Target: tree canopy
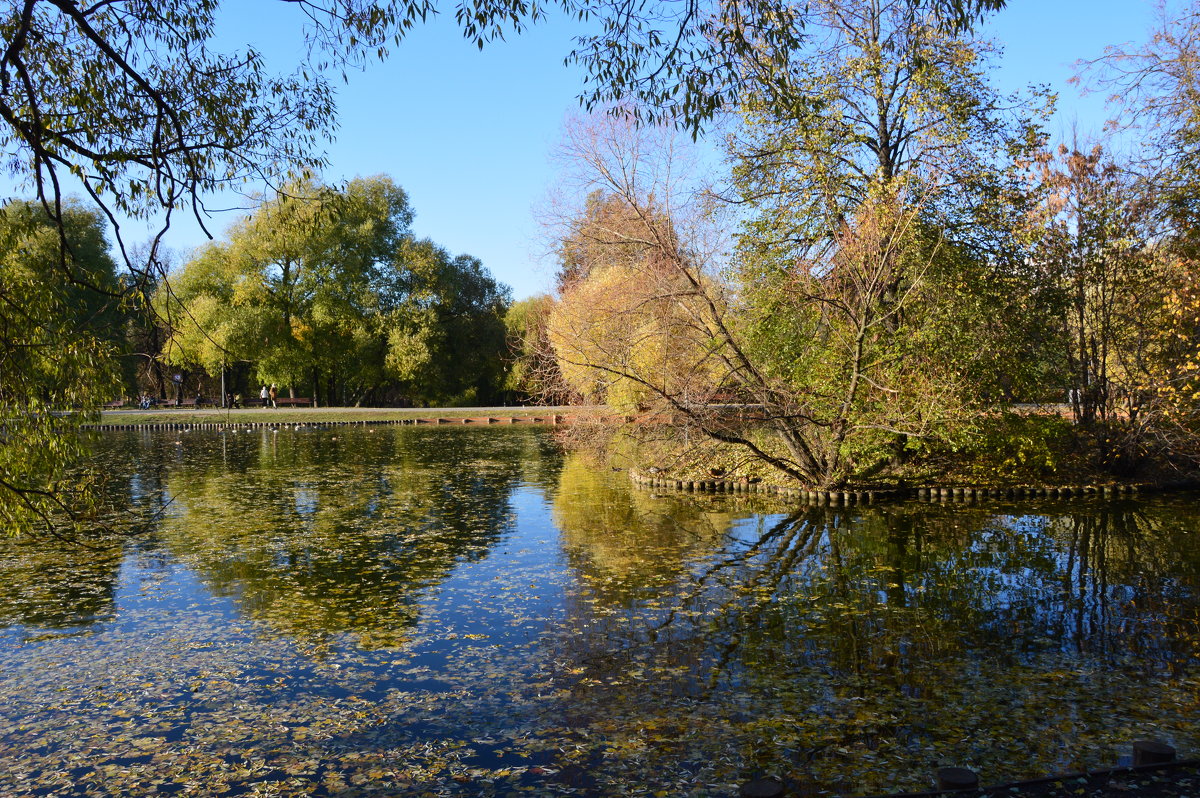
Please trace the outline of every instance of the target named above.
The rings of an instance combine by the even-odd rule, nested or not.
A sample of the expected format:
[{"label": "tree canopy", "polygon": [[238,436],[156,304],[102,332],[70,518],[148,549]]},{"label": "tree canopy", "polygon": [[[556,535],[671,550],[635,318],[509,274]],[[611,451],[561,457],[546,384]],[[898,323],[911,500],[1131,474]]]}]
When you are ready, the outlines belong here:
[{"label": "tree canopy", "polygon": [[[205,196],[217,189],[264,179],[277,185],[285,175],[319,170],[323,159],[318,145],[331,134],[336,112],[329,73],[371,58],[383,58],[413,27],[440,10],[435,0],[283,0],[306,20],[307,57],[292,69],[276,72],[253,47],[223,53],[214,47],[220,0],[113,0],[83,5],[70,0],[19,0],[0,12],[0,140],[6,170],[29,179],[51,216],[58,217],[70,175],[105,213],[144,216],[186,208],[203,217]],[[466,38],[480,45],[539,21],[556,5],[562,13],[599,24],[597,34],[581,34],[567,59],[581,65],[588,77],[580,96],[589,107],[613,98],[632,98],[696,127],[735,97],[740,63],[763,48],[786,55],[802,38],[806,13],[760,0],[688,0],[683,5],[646,0],[631,4],[602,0],[560,0],[548,7],[517,0],[487,0],[455,9],[454,18]],[[907,0],[915,5],[947,9],[951,21],[963,25],[1003,0]]]},{"label": "tree canopy", "polygon": [[254,380],[309,392],[320,401],[340,404],[392,397],[424,402],[493,395],[502,379],[504,335],[502,318],[509,296],[475,257],[451,255],[431,242],[414,240],[409,226],[414,215],[404,191],[388,177],[355,179],[339,190],[310,181],[294,183],[230,229],[228,241],[208,246],[161,287],[156,306],[171,328],[164,356],[177,366],[200,368],[213,375],[239,362],[252,363]]}]

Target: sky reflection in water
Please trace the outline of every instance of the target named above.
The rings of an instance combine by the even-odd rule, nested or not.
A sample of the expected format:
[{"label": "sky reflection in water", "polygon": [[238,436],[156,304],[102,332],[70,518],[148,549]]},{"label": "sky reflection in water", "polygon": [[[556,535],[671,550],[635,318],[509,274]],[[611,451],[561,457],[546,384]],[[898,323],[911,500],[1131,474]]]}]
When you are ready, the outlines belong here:
[{"label": "sky reflection in water", "polygon": [[816,793],[926,789],[937,764],[970,765],[989,783],[1112,764],[1133,738],[1164,737],[1184,753],[1200,751],[1195,719],[1200,708],[1200,519],[1191,496],[1117,503],[813,509],[789,516],[753,497],[661,496],[633,488],[625,476],[558,454],[546,430],[387,428],[206,433],[119,433],[97,437],[96,455],[109,465],[113,503],[161,516],[115,545],[93,551],[41,539],[0,543],[0,795],[69,795],[163,792],[190,795],[527,794],[729,794],[740,781],[766,772],[806,781]]}]

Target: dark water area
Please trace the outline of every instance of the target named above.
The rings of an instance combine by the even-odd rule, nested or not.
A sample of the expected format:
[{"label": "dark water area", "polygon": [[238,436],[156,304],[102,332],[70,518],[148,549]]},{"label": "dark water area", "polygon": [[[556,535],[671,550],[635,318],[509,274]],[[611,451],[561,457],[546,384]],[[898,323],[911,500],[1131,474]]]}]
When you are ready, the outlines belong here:
[{"label": "dark water area", "polygon": [[560,452],[546,429],[397,428],[96,435],[93,456],[106,467],[115,536],[92,548],[41,537],[0,541],[0,795],[732,795],[745,779],[771,774],[804,782],[813,796],[927,789],[938,765],[971,766],[988,784],[1115,764],[1133,739],[1163,738],[1186,756],[1200,754],[1200,514],[1195,495],[1059,503],[787,509],[756,496],[659,495],[632,487],[627,476]]}]

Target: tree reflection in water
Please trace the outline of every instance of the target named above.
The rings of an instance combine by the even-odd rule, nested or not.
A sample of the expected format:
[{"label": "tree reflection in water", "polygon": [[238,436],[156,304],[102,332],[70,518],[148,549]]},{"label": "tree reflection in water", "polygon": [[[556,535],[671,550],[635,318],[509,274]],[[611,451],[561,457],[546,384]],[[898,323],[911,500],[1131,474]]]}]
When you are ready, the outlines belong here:
[{"label": "tree reflection in water", "polygon": [[633,488],[626,476],[556,452],[549,435],[532,429],[406,429],[106,435],[96,449],[112,476],[112,503],[153,519],[99,552],[28,540],[0,544],[0,793],[85,792],[87,783],[136,793],[156,784],[186,790],[348,795],[368,784],[387,792],[620,794],[642,789],[670,794],[728,795],[741,779],[766,771],[849,794],[924,789],[936,763],[973,766],[991,783],[1113,763],[1133,738],[1162,737],[1184,752],[1199,751],[1200,658],[1200,515],[1188,499],[1034,505],[817,507],[786,515],[760,497],[656,494]]},{"label": "tree reflection in water", "polygon": [[[622,581],[623,593],[599,590],[577,605],[559,676],[571,680],[570,717],[606,731],[616,752],[666,744],[684,758],[694,751],[737,751],[734,759],[848,791],[924,785],[899,775],[934,762],[969,764],[1005,779],[1109,764],[1137,736],[1163,736],[1196,751],[1198,601],[1200,554],[1191,543],[1198,526],[1190,503],[1048,505],[1029,515],[1017,507],[942,507],[925,505],[811,510],[722,529],[688,521],[685,527],[706,530],[707,553],[692,549],[675,562],[662,562],[663,548],[645,550],[654,562],[637,564],[628,546],[620,550],[631,565],[617,578],[589,561],[580,566],[589,581]],[[647,590],[646,572],[677,574],[673,589]],[[642,530],[649,540],[660,540],[661,512]],[[566,541],[579,537],[560,513]],[[593,550],[604,551],[613,541],[600,536]]]}]

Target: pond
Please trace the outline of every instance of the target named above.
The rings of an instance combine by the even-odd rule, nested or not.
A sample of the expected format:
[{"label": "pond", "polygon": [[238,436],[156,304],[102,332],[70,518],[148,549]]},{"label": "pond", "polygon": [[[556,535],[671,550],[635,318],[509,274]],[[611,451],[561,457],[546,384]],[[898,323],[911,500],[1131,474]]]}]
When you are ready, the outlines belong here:
[{"label": "pond", "polygon": [[1135,738],[1160,737],[1188,756],[1200,752],[1200,514],[1193,496],[1063,503],[813,508],[791,514],[757,496],[657,495],[632,486],[627,476],[560,453],[547,430],[391,427],[204,432],[121,432],[95,436],[95,458],[105,466],[117,534],[112,543],[89,548],[43,537],[0,541],[0,795],[44,795],[731,795],[747,779],[770,773],[803,782],[813,796],[928,789],[937,765],[971,766],[987,784],[1113,764]]}]

